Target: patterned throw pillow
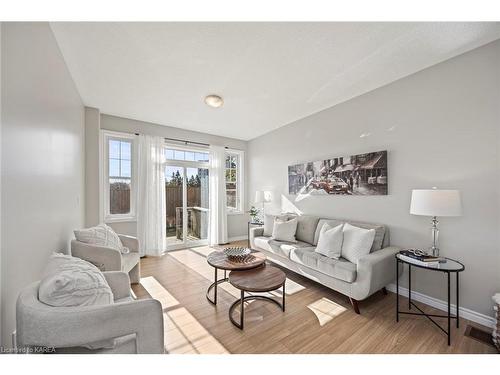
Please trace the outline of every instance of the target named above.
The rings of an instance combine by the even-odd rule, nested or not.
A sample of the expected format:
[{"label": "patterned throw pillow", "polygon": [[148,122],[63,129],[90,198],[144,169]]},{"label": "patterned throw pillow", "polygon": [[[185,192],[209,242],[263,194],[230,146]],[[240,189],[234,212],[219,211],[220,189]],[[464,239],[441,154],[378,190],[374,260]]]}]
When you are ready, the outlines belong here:
[{"label": "patterned throw pillow", "polygon": [[113,231],[113,229],[105,224],[99,224],[97,226],[85,229],[77,230],[74,231],[75,237],[78,241],[89,244],[106,247],[112,248],[122,252],[127,249],[123,247],[123,246],[118,235]]},{"label": "patterned throw pillow", "polygon": [[43,273],[43,277],[40,283],[38,296],[40,301],[48,305],[58,307],[88,306],[91,305],[108,305],[114,302],[113,294],[103,274],[93,265],[85,261],[75,257],[58,253],[54,253],[50,258],[48,263]]}]

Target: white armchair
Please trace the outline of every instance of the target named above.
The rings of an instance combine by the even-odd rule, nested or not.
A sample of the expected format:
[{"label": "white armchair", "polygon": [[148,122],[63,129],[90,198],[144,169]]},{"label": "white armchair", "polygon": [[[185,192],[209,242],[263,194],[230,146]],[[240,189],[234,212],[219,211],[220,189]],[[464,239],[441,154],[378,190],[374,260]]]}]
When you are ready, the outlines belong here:
[{"label": "white armchair", "polygon": [[17,324],[16,335],[17,348],[21,350],[40,348],[54,348],[56,353],[93,353],[97,354],[122,353],[164,353],[163,314],[160,302],[153,299],[134,300],[130,294],[130,283],[128,275],[123,272],[104,272],[104,276],[112,290],[115,300],[113,304],[107,305],[75,307],[53,307],[40,302],[38,298],[39,281],[34,283],[22,290],[17,300],[16,311]]},{"label": "white armchair", "polygon": [[130,278],[131,283],[140,283],[140,265],[139,246],[137,238],[118,234],[122,244],[131,251],[127,254],[123,254],[116,249],[84,243],[76,240],[71,240],[71,255],[87,261],[93,264],[102,271],[122,271],[128,273]]}]

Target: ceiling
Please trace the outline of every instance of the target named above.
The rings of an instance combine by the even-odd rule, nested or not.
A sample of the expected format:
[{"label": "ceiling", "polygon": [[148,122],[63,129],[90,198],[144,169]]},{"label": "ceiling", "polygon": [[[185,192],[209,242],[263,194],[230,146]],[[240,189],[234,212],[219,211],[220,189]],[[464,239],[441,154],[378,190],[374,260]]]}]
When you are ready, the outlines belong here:
[{"label": "ceiling", "polygon": [[[384,85],[499,38],[500,23],[217,23],[50,23],[53,31],[85,105],[98,108],[103,113],[239,139],[248,140],[299,119]],[[226,103],[219,109],[209,108],[203,101],[206,94],[222,95]]]}]

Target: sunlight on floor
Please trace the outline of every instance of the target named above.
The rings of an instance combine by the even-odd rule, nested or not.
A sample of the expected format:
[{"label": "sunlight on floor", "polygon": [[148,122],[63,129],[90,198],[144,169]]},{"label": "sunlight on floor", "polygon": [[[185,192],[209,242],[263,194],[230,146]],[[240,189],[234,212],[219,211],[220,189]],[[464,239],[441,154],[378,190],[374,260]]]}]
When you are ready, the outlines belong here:
[{"label": "sunlight on floor", "polygon": [[204,257],[207,257],[210,253],[214,251],[214,249],[208,246],[203,246],[201,247],[195,247],[188,249],[191,251],[200,255]]},{"label": "sunlight on floor", "polygon": [[184,308],[178,308],[164,313],[165,321],[165,344],[167,352],[171,354],[225,354],[229,352]]},{"label": "sunlight on floor", "polygon": [[151,297],[160,301],[164,312],[164,337],[165,347],[168,353],[180,354],[183,353],[204,353],[219,354],[228,353],[224,347],[183,307],[179,307],[179,302],[152,276],[141,278],[141,284],[151,296]]},{"label": "sunlight on floor", "polygon": [[329,322],[334,318],[338,316],[347,310],[347,309],[340,305],[324,297],[312,303],[307,306],[316,316],[319,322],[320,326],[323,326]]},{"label": "sunlight on floor", "polygon": [[199,274],[208,280],[212,281],[214,277],[213,268],[209,266],[206,260],[206,257],[196,252],[191,249],[184,249],[180,250],[171,251],[166,255],[172,257],[187,267],[191,269]]},{"label": "sunlight on floor", "polygon": [[[215,249],[208,247],[198,247],[191,249],[190,248],[181,250],[173,251],[168,254],[192,270],[198,273],[198,274],[211,282],[214,280],[214,268],[207,263],[206,256]],[[223,283],[218,286],[220,292],[220,288],[237,298],[240,298],[240,291],[233,287],[228,283]],[[218,278],[220,279],[224,277],[224,270],[218,270]],[[227,275],[229,275],[229,271],[227,271]]]},{"label": "sunlight on floor", "polygon": [[153,298],[158,300],[161,304],[163,309],[170,308],[180,304],[153,276],[146,277],[142,278],[141,279],[140,283]]},{"label": "sunlight on floor", "polygon": [[288,278],[286,280],[285,287],[285,291],[286,295],[292,295],[305,289],[306,289],[303,285],[299,284],[296,282]]}]

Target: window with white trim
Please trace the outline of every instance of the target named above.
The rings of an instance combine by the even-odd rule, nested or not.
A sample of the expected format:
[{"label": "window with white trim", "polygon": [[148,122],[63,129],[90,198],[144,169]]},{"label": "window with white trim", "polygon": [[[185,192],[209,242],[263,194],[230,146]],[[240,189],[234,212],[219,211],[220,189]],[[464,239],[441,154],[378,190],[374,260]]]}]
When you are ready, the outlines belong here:
[{"label": "window with white trim", "polygon": [[225,171],[226,193],[226,204],[228,213],[242,213],[244,205],[243,204],[243,152],[235,150],[226,151]]},{"label": "window with white trim", "polygon": [[135,186],[134,182],[135,174],[134,160],[135,152],[135,137],[132,135],[110,132],[103,132],[103,192],[103,207],[104,221],[110,222],[115,221],[135,219],[135,205],[134,192]]}]

